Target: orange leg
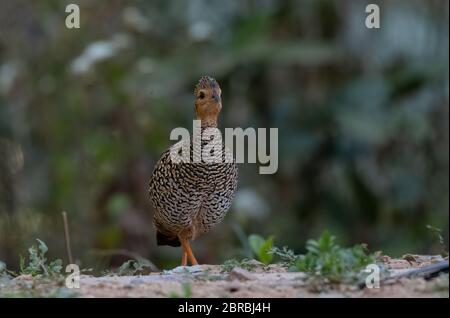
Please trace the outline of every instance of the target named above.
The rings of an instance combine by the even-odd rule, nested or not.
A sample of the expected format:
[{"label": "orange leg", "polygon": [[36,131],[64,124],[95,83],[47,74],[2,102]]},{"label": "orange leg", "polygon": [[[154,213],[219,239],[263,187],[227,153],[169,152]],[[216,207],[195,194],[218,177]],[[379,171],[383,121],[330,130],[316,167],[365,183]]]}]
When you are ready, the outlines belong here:
[{"label": "orange leg", "polygon": [[190,245],[188,240],[185,238],[181,238],[180,236],[180,241],[183,247],[184,253],[186,253],[191,265],[198,265],[198,263],[193,253]]},{"label": "orange leg", "polygon": [[183,248],[182,257],[181,266],[187,266],[187,254],[183,246],[182,250]]}]

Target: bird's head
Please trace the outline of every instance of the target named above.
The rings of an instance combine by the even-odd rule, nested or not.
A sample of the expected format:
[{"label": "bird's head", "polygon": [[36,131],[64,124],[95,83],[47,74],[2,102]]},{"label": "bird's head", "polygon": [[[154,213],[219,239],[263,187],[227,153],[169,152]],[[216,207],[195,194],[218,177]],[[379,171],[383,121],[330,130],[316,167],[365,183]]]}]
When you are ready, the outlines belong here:
[{"label": "bird's head", "polygon": [[202,76],[199,81],[195,88],[194,95],[195,93],[195,107],[196,115],[197,119],[201,120],[203,126],[216,126],[217,122],[217,119],[222,107],[221,96],[221,90],[216,80],[208,76]]}]

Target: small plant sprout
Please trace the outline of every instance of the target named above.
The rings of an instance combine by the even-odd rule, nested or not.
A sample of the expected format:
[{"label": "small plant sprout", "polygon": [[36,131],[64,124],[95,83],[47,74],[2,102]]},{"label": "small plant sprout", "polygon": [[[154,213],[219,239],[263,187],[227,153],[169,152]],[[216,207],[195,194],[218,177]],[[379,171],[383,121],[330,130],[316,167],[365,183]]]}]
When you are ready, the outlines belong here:
[{"label": "small plant sprout", "polygon": [[288,268],[292,269],[295,265],[298,259],[299,259],[299,255],[296,255],[294,251],[286,246],[285,246],[281,249],[277,247],[274,247],[268,252],[280,258],[281,262],[282,265]]},{"label": "small plant sprout", "polygon": [[123,263],[118,269],[117,274],[120,276],[135,275],[141,273],[146,269],[150,269],[151,265],[147,260],[143,259],[139,259],[137,260],[129,260]]},{"label": "small plant sprout", "polygon": [[311,276],[325,280],[334,283],[350,283],[359,280],[363,270],[367,265],[375,262],[375,257],[367,252],[367,248],[365,244],[359,244],[348,248],[344,248],[338,245],[334,236],[327,231],[324,231],[319,239],[315,240],[308,240],[306,244],[307,253],[304,255],[300,255],[295,265],[299,271],[305,272]]},{"label": "small plant sprout", "polygon": [[273,253],[270,252],[271,248],[272,250],[273,244],[274,236],[270,236],[266,239],[265,239],[259,235],[253,234],[249,236],[248,241],[251,248],[257,259],[266,265],[270,264],[273,259]]},{"label": "small plant sprout", "polygon": [[62,269],[62,261],[59,259],[54,260],[47,264],[46,252],[47,254],[48,249],[47,245],[40,239],[36,239],[38,243],[38,246],[33,245],[28,249],[29,255],[29,260],[28,265],[25,265],[25,258],[20,257],[20,274],[28,274],[34,276],[41,275],[46,277],[59,275]]}]

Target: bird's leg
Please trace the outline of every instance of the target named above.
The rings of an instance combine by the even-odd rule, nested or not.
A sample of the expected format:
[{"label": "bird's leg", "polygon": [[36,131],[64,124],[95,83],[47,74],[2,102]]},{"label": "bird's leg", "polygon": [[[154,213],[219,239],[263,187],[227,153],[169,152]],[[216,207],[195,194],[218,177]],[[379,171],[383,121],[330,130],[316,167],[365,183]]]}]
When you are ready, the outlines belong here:
[{"label": "bird's leg", "polygon": [[191,247],[189,243],[189,240],[185,238],[180,238],[180,241],[187,256],[189,260],[192,265],[198,265],[198,263],[194,255],[193,254]]},{"label": "bird's leg", "polygon": [[181,266],[187,266],[187,252],[186,252],[184,247],[182,247],[182,257]]}]

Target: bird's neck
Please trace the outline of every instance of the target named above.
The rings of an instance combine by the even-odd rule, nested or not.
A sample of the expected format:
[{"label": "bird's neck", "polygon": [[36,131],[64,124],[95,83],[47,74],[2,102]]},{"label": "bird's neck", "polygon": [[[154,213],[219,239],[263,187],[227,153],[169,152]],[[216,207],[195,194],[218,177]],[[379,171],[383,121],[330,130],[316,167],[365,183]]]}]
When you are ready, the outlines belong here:
[{"label": "bird's neck", "polygon": [[201,129],[203,130],[209,128],[217,128],[217,119],[209,118],[199,118],[197,117],[196,119],[201,121]]}]

